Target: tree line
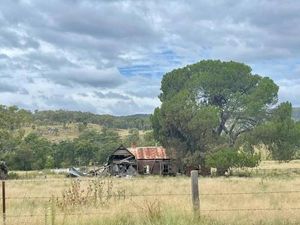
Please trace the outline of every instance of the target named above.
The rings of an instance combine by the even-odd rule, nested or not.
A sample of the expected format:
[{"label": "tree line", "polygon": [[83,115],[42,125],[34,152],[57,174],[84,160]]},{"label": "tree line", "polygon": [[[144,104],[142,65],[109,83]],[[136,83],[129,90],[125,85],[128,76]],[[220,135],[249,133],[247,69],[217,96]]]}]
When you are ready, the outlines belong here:
[{"label": "tree line", "polygon": [[120,137],[118,132],[113,129],[105,127],[100,131],[89,129],[82,129],[78,137],[72,140],[66,140],[54,143],[42,136],[33,128],[29,134],[25,134],[24,127],[31,125],[35,121],[32,117],[31,112],[15,107],[0,106],[0,150],[1,160],[5,160],[10,169],[19,170],[38,170],[48,168],[64,168],[74,166],[103,165],[110,153],[111,154],[121,143],[128,147],[133,143],[140,145],[155,145],[152,131],[148,131],[144,135],[140,135],[140,131],[136,128],[130,129],[128,135],[124,137]]},{"label": "tree line", "polygon": [[55,124],[60,123],[58,124],[77,123],[88,123],[97,124],[108,128],[121,129],[133,129],[135,128],[141,130],[150,130],[151,128],[150,116],[146,114],[141,114],[125,116],[100,115],[87,112],[72,111],[58,110],[54,110],[40,111],[36,110],[32,115],[33,121],[37,124],[44,125]]}]

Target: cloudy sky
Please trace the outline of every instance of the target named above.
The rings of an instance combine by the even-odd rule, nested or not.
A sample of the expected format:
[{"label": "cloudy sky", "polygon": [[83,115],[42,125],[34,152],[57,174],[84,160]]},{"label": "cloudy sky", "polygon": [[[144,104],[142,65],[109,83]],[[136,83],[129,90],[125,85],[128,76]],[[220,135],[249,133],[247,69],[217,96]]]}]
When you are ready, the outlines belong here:
[{"label": "cloudy sky", "polygon": [[101,114],[106,113],[117,115],[144,113],[151,113],[160,103],[157,97],[160,91],[160,82],[164,73],[176,68],[205,59],[235,60],[249,64],[255,73],[271,77],[280,87],[280,101],[291,101],[296,107],[300,105],[300,1],[231,0],[218,1],[204,0],[136,1],[64,0],[1,0],[0,9],[0,104],[13,105],[32,110],[61,109],[88,111]]}]

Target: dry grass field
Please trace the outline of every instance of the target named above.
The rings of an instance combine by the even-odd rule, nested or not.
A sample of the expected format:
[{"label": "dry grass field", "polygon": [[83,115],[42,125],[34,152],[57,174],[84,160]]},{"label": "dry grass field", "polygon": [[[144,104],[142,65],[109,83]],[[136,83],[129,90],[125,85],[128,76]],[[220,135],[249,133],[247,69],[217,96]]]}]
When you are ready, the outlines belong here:
[{"label": "dry grass field", "polygon": [[[46,179],[43,175],[29,180],[6,180],[7,212],[6,224],[73,224],[77,225],[86,224],[197,224],[234,224],[238,225],[255,224],[277,225],[300,224],[300,175],[293,173],[288,176],[283,175],[275,176],[271,173],[263,176],[243,177],[199,178],[201,210],[200,218],[193,216],[190,192],[190,177],[147,177],[125,178],[83,178],[79,180],[57,176],[48,175]],[[275,162],[263,162],[260,167],[276,170],[299,167],[299,161],[295,161],[288,164],[279,164]]]}]

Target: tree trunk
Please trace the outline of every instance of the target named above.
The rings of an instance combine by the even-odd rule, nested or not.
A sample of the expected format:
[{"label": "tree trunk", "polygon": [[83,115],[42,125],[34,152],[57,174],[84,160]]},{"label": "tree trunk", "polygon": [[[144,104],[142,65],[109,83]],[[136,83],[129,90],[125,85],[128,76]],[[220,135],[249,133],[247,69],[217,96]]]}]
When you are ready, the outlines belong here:
[{"label": "tree trunk", "polygon": [[216,132],[218,136],[220,136],[222,132],[223,131],[227,130],[225,129],[225,125],[228,118],[227,117],[223,111],[222,110],[220,117],[220,123],[218,127]]}]

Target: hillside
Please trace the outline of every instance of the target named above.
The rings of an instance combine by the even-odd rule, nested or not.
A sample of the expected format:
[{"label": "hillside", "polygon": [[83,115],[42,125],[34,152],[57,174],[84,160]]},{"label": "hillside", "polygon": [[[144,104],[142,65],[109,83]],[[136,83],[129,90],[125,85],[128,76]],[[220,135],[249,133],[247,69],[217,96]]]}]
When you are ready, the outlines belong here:
[{"label": "hillside", "polygon": [[[39,125],[35,125],[24,127],[25,133],[26,135],[32,132],[36,133],[52,142],[58,143],[58,142],[66,140],[72,140],[78,137],[79,137],[80,133],[81,133],[81,129],[88,130],[93,130],[100,131],[105,127],[97,124],[88,123],[86,127],[83,127],[81,123],[70,123],[66,124],[60,123],[56,123],[58,124]],[[119,134],[120,138],[124,140],[128,137],[130,129],[123,129],[111,128]],[[139,133],[140,137],[143,138],[145,132],[148,132],[145,130],[140,130]]]},{"label": "hillside", "polygon": [[124,129],[128,129],[135,128],[141,130],[147,130],[151,129],[150,116],[149,114],[141,114],[125,116],[100,115],[87,112],[72,111],[56,110],[54,111],[50,110],[47,111],[35,111],[32,116],[33,116],[33,120],[36,124],[45,125],[64,124],[71,123],[75,123],[96,124],[107,128]]},{"label": "hillside", "polygon": [[[126,138],[129,134],[129,129],[138,129],[141,136],[142,137],[146,131],[151,130],[150,114],[142,114],[123,116],[101,115],[86,112],[57,110],[55,111],[47,110],[49,111],[36,111],[32,113],[26,110],[27,116],[30,122],[22,126],[26,134],[33,132],[37,133],[41,136],[45,137],[52,142],[58,142],[64,140],[72,140],[78,137],[82,130],[83,129],[94,130],[101,131],[104,127],[112,129],[117,132],[122,139]],[[300,121],[300,107],[296,108],[293,108],[293,118],[298,121]]]}]

